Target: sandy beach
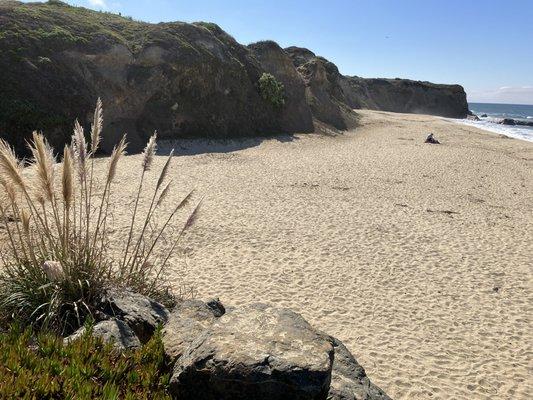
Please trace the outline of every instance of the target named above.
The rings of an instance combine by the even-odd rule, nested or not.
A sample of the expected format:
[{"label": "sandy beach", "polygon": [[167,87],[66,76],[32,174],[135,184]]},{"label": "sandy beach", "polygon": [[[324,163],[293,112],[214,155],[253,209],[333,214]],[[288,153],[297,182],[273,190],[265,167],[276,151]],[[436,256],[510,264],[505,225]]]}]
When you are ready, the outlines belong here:
[{"label": "sandy beach", "polygon": [[[197,297],[204,299],[216,296],[229,306],[261,301],[295,309],[319,328],[343,340],[366,369],[371,379],[395,399],[528,399],[533,393],[532,372],[533,149],[533,143],[506,138],[436,117],[361,111],[359,129],[340,135],[300,135],[215,143],[200,141],[182,142],[170,173],[176,187],[171,199],[177,199],[193,188],[205,198],[197,225],[187,234],[166,278],[177,288],[193,288]],[[132,182],[137,178],[140,155],[126,157],[120,168],[115,223],[117,239],[127,227],[127,221],[121,216]],[[430,131],[442,142],[441,146],[422,143]],[[155,163],[160,167],[166,159],[160,155]]]}]

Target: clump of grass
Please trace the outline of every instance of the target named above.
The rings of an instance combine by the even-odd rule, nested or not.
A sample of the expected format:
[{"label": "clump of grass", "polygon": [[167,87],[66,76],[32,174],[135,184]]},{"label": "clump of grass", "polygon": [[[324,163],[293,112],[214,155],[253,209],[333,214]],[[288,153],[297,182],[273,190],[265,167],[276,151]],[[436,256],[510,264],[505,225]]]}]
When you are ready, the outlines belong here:
[{"label": "clump of grass", "polygon": [[281,109],[285,103],[285,90],[284,85],[280,82],[271,74],[267,73],[263,73],[259,80],[259,90],[261,95],[264,100],[270,103],[273,107],[277,109]]},{"label": "clump of grass", "polygon": [[36,399],[171,399],[167,391],[170,375],[169,367],[166,363],[160,331],[156,332],[149,342],[139,349],[120,352],[114,349],[112,343],[105,343],[100,339],[92,336],[90,327],[79,340],[64,344],[62,338],[50,333],[41,332],[35,337],[30,329],[23,330],[19,327],[12,327],[8,332],[0,334],[0,398],[5,399],[31,398]]},{"label": "clump of grass", "polygon": [[[170,244],[162,245],[164,234],[174,223],[178,214],[191,200],[192,192],[177,202],[163,224],[154,230],[153,222],[171,187],[167,175],[173,156],[172,151],[157,178],[157,184],[151,196],[147,212],[141,215],[139,206],[143,199],[145,181],[150,174],[156,149],[156,133],[150,138],[142,156],[138,188],[128,233],[122,253],[118,259],[110,257],[108,250],[109,236],[110,204],[118,166],[126,151],[127,144],[125,135],[113,150],[103,177],[98,177],[94,167],[94,157],[101,139],[103,120],[102,104],[98,99],[88,143],[82,126],[76,121],[71,143],[63,149],[63,166],[59,173],[53,150],[41,133],[34,132],[28,147],[32,155],[29,165],[18,159],[7,142],[0,140],[0,185],[3,189],[4,197],[0,203],[0,217],[7,235],[7,245],[1,255],[0,280],[0,319],[9,320],[14,319],[40,328],[47,327],[62,333],[67,333],[81,326],[88,316],[93,316],[95,305],[108,287],[124,286],[156,299],[169,299],[168,286],[160,279],[181,237],[192,225],[198,214],[199,204]],[[32,170],[34,174],[26,174],[26,169]]]}]

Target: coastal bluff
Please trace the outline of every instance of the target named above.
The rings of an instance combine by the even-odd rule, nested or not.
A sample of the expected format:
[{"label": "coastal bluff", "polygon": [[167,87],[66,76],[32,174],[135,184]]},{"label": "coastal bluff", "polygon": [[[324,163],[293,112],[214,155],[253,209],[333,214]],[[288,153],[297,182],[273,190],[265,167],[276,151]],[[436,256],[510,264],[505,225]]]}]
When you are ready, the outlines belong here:
[{"label": "coastal bluff", "polygon": [[[53,146],[60,148],[70,136],[74,119],[81,115],[80,124],[90,126],[90,116],[85,113],[100,95],[106,106],[105,130],[118,136],[106,136],[102,148],[109,152],[121,135],[127,131],[131,151],[139,150],[147,138],[156,128],[161,139],[193,138],[197,137],[218,138],[316,131],[323,124],[343,131],[356,125],[357,116],[353,109],[364,108],[387,111],[423,113],[459,118],[465,117],[468,112],[465,91],[459,85],[442,85],[398,79],[367,79],[342,75],[334,64],[305,49],[295,47],[283,49],[274,42],[267,41],[244,46],[215,24],[178,22],[151,24],[116,15],[71,6],[56,0],[45,3],[24,3],[6,0],[0,4],[0,66],[4,81],[0,88],[0,135],[22,152],[25,147],[25,141],[34,129],[43,131]],[[259,80],[267,72],[284,85],[284,105],[277,108],[261,94]]]}]

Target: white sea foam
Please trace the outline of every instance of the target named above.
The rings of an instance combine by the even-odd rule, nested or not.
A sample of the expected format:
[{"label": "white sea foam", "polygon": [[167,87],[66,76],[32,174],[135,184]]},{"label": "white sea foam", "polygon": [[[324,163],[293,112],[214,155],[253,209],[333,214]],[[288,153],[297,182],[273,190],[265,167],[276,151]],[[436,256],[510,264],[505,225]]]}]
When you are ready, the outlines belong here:
[{"label": "white sea foam", "polygon": [[533,128],[524,126],[514,126],[504,125],[496,123],[496,119],[487,118],[479,121],[476,121],[464,119],[451,119],[452,121],[467,125],[476,127],[480,129],[494,133],[502,134],[506,136],[522,140],[533,142]]}]

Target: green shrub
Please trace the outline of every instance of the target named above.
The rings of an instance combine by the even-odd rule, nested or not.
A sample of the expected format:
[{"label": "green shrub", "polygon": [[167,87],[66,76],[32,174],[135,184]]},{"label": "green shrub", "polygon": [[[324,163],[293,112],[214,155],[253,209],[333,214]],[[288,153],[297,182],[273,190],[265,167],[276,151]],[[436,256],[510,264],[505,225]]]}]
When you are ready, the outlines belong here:
[{"label": "green shrub", "polygon": [[194,25],[201,26],[213,32],[218,33],[216,32],[221,32],[221,29],[217,24],[209,22],[200,21],[198,22],[194,22]]},{"label": "green shrub", "polygon": [[81,338],[65,345],[62,338],[50,333],[41,333],[34,337],[30,329],[22,330],[13,326],[7,333],[0,333],[0,399],[16,399],[20,398],[37,399],[170,399],[167,390],[170,376],[159,331],[152,338],[148,343],[138,350],[131,350],[120,353],[109,343],[104,344],[101,340],[92,336],[89,329]]},{"label": "green shrub", "polygon": [[276,108],[281,108],[285,104],[284,93],[284,85],[278,81],[274,76],[268,73],[263,73],[259,80],[259,87],[262,98],[271,104]]},{"label": "green shrub", "polygon": [[[3,189],[4,198],[0,198],[0,221],[7,235],[7,248],[0,261],[0,322],[14,320],[37,327],[49,328],[61,333],[69,333],[83,324],[86,318],[93,315],[95,306],[107,288],[122,286],[161,301],[169,299],[169,288],[162,278],[169,259],[183,234],[193,223],[198,211],[198,205],[173,239],[168,241],[164,234],[182,209],[191,200],[192,192],[176,203],[162,225],[157,226],[154,221],[171,188],[167,175],[173,153],[169,155],[163,168],[157,175],[151,177],[151,168],[156,149],[156,133],[150,138],[142,157],[136,195],[128,229],[120,257],[112,258],[108,252],[111,196],[118,165],[126,150],[125,135],[109,157],[107,169],[101,177],[94,168],[94,157],[100,143],[103,120],[102,106],[99,99],[94,115],[89,145],[86,141],[83,129],[76,121],[71,146],[65,146],[61,171],[56,171],[54,151],[41,134],[35,132],[28,146],[33,157],[28,168],[34,173],[27,174],[25,165],[18,159],[8,143],[0,139],[0,185]],[[147,177],[158,182],[145,207],[140,203]]]}]

